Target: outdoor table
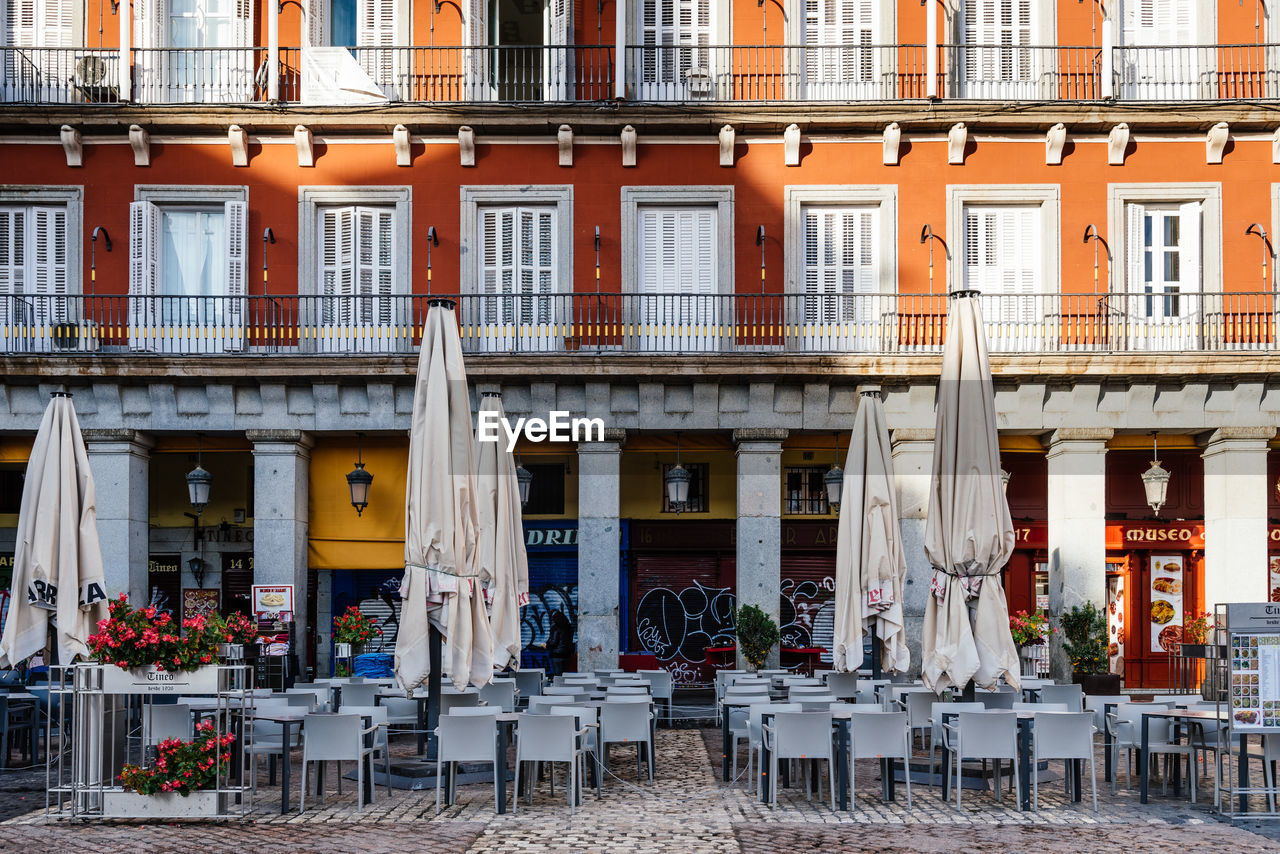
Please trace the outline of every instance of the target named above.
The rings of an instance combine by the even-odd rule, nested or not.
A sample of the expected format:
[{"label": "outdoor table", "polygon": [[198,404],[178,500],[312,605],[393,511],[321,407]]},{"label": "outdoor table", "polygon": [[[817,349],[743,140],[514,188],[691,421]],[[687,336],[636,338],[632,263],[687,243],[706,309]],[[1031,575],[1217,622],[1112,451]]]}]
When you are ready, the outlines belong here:
[{"label": "outdoor table", "polygon": [[268,711],[254,714],[258,720],[268,721],[280,724],[282,729],[282,762],[281,779],[282,787],[281,814],[285,814],[288,810],[290,796],[291,768],[290,731],[294,723],[301,727],[307,712],[279,712]]},{"label": "outdoor table", "polygon": [[[1229,720],[1228,713],[1198,709],[1161,709],[1143,713],[1141,726],[1140,775],[1140,803],[1148,803],[1149,765],[1149,722],[1151,718],[1164,718],[1170,720],[1174,725],[1175,738],[1183,722],[1193,722],[1202,724],[1206,721],[1223,724]],[[1245,746],[1246,733],[1237,733],[1241,746],[1238,764],[1238,770],[1242,787],[1248,788],[1248,756]],[[1175,763],[1174,781],[1175,795],[1180,795],[1181,784],[1180,763]],[[1247,812],[1247,796],[1240,796],[1240,812]]]},{"label": "outdoor table", "polygon": [[426,693],[409,697],[402,691],[394,690],[383,690],[375,693],[375,705],[381,705],[380,700],[386,698],[404,699],[409,698],[417,700],[417,723],[415,727],[417,739],[417,755],[421,756],[425,754],[425,750],[427,734],[427,714],[429,697]]}]

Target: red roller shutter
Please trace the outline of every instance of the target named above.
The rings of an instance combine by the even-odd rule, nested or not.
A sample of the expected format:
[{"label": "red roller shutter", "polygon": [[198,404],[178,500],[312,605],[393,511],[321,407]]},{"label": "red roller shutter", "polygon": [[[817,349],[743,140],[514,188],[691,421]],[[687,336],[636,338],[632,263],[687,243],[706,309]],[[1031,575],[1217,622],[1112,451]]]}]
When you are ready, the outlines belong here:
[{"label": "red roller shutter", "polygon": [[631,648],[651,652],[657,657],[661,666],[671,671],[677,683],[704,682],[705,649],[710,646],[726,646],[735,644],[733,628],[735,562],[732,557],[712,555],[681,555],[652,554],[635,556],[630,598],[633,604]]},{"label": "red roller shutter", "polygon": [[821,647],[826,650],[821,659],[828,664],[831,660],[830,652],[833,640],[835,554],[791,555],[784,553],[781,558],[780,589],[780,630],[782,647]]}]

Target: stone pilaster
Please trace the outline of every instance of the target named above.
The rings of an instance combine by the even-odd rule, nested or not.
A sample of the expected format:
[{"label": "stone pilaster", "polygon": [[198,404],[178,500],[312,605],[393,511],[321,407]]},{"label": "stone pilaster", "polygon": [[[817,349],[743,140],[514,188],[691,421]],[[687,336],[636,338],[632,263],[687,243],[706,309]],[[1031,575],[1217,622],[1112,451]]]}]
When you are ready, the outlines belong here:
[{"label": "stone pilaster", "polygon": [[294,430],[246,431],[246,436],[253,445],[254,467],[254,581],[259,584],[294,584],[296,637],[299,645],[295,651],[302,657],[306,631],[308,547],[309,479],[310,450],[314,442],[308,434]]},{"label": "stone pilaster", "polygon": [[897,492],[903,548],[907,564],[907,577],[904,585],[903,602],[906,634],[911,657],[911,672],[918,673],[920,668],[922,628],[932,569],[925,555],[923,545],[932,463],[934,429],[899,429],[891,431],[892,459]]},{"label": "stone pilaster", "polygon": [[[736,445],[737,473],[736,576],[737,605],[756,605],[778,622],[780,612],[781,528],[781,466],[782,444],[788,434],[788,430],[776,428],[736,429],[732,435]],[[767,667],[778,667],[777,652],[770,655]]]},{"label": "stone pilaster", "polygon": [[1223,427],[1211,434],[1204,451],[1205,573],[1205,609],[1212,612],[1218,603],[1266,601],[1268,592],[1268,489],[1267,464],[1268,442],[1277,435],[1275,427]]},{"label": "stone pilaster", "polygon": [[627,437],[624,430],[606,429],[604,441],[579,443],[578,447],[579,528],[578,544],[578,670],[617,667],[619,659],[620,559],[620,485],[621,453]]},{"label": "stone pilaster", "polygon": [[131,429],[85,429],[83,431],[95,485],[97,520],[108,597],[114,597],[125,591],[133,603],[146,603],[149,559],[149,469],[150,453],[154,443],[150,437]]}]

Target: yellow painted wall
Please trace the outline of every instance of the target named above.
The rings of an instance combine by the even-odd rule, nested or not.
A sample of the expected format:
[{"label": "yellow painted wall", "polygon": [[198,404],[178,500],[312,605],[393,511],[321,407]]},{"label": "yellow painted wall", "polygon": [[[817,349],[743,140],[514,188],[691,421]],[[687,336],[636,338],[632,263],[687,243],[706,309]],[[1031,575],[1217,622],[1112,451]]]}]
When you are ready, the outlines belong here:
[{"label": "yellow painted wall", "polygon": [[[158,527],[179,527],[191,525],[191,520],[183,514],[192,511],[185,475],[196,466],[196,455],[193,447],[190,452],[153,452],[150,459],[149,480],[150,525]],[[209,504],[201,515],[200,524],[204,526],[234,521],[233,511],[238,508],[248,510],[251,506],[251,476],[253,457],[249,451],[216,451],[203,450],[200,463],[213,477]],[[246,519],[246,524],[252,524],[251,517]],[[99,503],[106,497],[99,495]]]},{"label": "yellow painted wall", "polygon": [[[662,513],[662,463],[676,463],[675,449],[669,452],[646,452],[624,451],[621,460],[620,511],[622,518],[655,520],[660,519],[674,520],[680,517],[676,513]],[[709,485],[710,501],[707,512],[679,514],[691,519],[735,519],[737,515],[736,506],[736,461],[733,452],[692,449],[686,451],[682,445],[680,460],[684,463],[709,463]]]}]

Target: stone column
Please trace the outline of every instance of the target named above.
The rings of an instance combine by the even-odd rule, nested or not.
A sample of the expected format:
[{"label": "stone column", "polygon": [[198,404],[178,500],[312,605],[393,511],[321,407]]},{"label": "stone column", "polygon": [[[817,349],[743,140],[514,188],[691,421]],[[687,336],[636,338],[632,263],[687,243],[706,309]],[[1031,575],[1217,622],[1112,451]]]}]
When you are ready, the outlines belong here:
[{"label": "stone column", "polygon": [[578,671],[617,667],[619,659],[620,555],[620,472],[621,452],[626,439],[625,429],[606,429],[604,441],[579,443],[578,447],[579,524],[578,545]]},{"label": "stone column", "polygon": [[254,467],[254,581],[259,584],[294,584],[295,603],[296,651],[301,665],[305,663],[307,600],[309,481],[310,448],[314,445],[308,433],[294,430],[246,431],[246,437],[253,443]]},{"label": "stone column", "polygon": [[921,662],[921,639],[924,614],[932,571],[923,547],[932,464],[934,429],[895,429],[891,432],[893,469],[896,484],[902,541],[907,564],[907,579],[904,585],[903,602],[906,634],[911,657],[911,673],[919,675]]},{"label": "stone column", "polygon": [[1204,452],[1205,573],[1204,586],[1205,594],[1204,609],[1212,612],[1217,604],[1232,602],[1265,602],[1268,594],[1268,492],[1267,461],[1268,443],[1276,434],[1275,427],[1223,427],[1212,433]]},{"label": "stone column", "polygon": [[[1113,429],[1058,429],[1050,435],[1047,456],[1047,489],[1049,592],[1049,611],[1053,625],[1058,625],[1061,614],[1072,607],[1092,602],[1101,609],[1106,606],[1106,526],[1105,465],[1106,443],[1113,435]],[[1051,676],[1056,679],[1070,679],[1071,669],[1062,647],[1063,638],[1059,633],[1050,638]]]},{"label": "stone column", "polygon": [[[736,590],[737,606],[756,605],[777,623],[780,615],[781,523],[781,466],[782,444],[789,432],[784,428],[750,428],[734,430],[733,437],[736,447],[737,469]],[[775,651],[769,657],[767,667],[778,668],[779,654]],[[738,667],[746,666],[739,652]]]},{"label": "stone column", "polygon": [[153,441],[142,433],[128,429],[84,429],[84,435],[95,485],[97,522],[104,568],[107,595],[112,598],[125,591],[133,604],[144,604],[148,601],[149,535],[149,459]]}]

